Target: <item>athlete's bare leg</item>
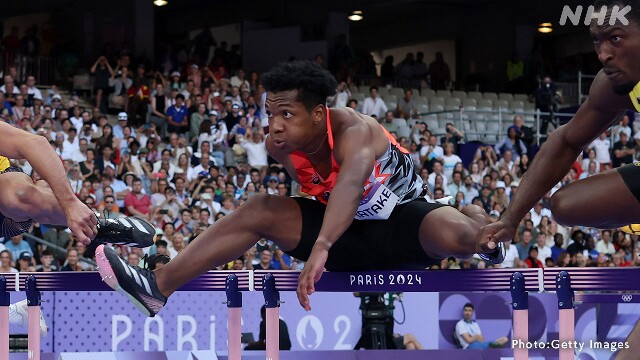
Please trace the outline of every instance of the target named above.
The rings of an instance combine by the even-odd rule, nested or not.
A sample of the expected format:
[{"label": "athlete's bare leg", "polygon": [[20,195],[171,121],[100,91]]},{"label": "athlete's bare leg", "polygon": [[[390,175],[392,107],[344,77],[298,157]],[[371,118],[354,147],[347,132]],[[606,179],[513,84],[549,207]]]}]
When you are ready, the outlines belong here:
[{"label": "athlete's bare leg", "polygon": [[640,222],[640,203],[626,185],[621,175],[614,169],[587,178],[568,185],[555,193],[551,199],[551,210],[556,221],[564,225],[579,225],[609,229]]},{"label": "athlete's bare leg", "polygon": [[66,225],[67,221],[64,210],[60,206],[57,199],[49,187],[41,186],[34,184],[30,177],[23,173],[17,172],[9,172],[0,175],[0,212],[7,217],[18,222],[26,221],[30,219],[43,224],[62,225]]},{"label": "athlete's bare leg", "polygon": [[263,237],[271,240],[277,243],[283,251],[289,251],[295,249],[299,243],[302,229],[302,214],[299,206],[295,200],[288,197],[260,194],[256,194],[235,211],[219,220],[207,229],[166,265],[155,271],[158,288],[164,295],[168,296],[185,283],[199,275],[227,261],[237,258]]},{"label": "athlete's bare leg", "polygon": [[615,359],[618,360],[634,360],[638,359],[638,351],[640,351],[640,321],[638,321],[634,328],[625,341],[629,345],[628,348],[620,349],[617,353]]},{"label": "athlete's bare leg", "polygon": [[484,249],[480,247],[480,229],[484,226],[489,223],[486,213],[482,208],[474,205],[467,205],[460,211],[452,207],[442,207],[428,213],[422,221],[419,232],[420,236],[420,242],[423,248],[428,255],[434,258],[445,258],[450,256],[454,256],[460,258],[466,258],[471,257],[474,253],[487,252],[491,249]]}]

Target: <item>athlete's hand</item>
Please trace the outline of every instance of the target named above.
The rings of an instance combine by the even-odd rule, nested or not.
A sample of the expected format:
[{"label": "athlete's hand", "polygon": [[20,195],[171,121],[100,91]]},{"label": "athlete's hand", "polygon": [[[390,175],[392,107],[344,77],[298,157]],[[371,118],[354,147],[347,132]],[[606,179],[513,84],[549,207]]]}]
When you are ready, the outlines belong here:
[{"label": "athlete's hand", "polygon": [[72,204],[67,204],[65,209],[67,221],[67,224],[72,233],[76,236],[78,240],[86,245],[88,245],[97,233],[97,218],[94,212],[86,205],[78,200],[71,203]]},{"label": "athlete's hand", "polygon": [[308,260],[299,276],[297,292],[297,296],[301,306],[307,311],[311,310],[309,296],[310,295],[315,292],[315,284],[320,278],[324,270],[324,267],[328,257],[328,250],[318,246],[314,246]]},{"label": "athlete's hand", "polygon": [[506,221],[501,220],[484,226],[481,230],[482,232],[479,246],[482,253],[490,252],[496,248],[499,242],[505,242],[510,241],[513,239],[516,232],[516,226]]}]

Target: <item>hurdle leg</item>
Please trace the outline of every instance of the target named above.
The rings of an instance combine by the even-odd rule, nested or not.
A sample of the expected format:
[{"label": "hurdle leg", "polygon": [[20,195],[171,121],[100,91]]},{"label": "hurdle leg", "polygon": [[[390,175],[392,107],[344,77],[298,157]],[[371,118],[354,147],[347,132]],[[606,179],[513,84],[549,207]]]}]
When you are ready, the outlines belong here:
[{"label": "hurdle leg", "polygon": [[270,273],[265,275],[263,282],[263,292],[265,300],[266,314],[266,360],[279,360],[279,312],[280,300],[279,293],[276,289],[275,277]]},{"label": "hurdle leg", "polygon": [[226,290],[228,313],[228,360],[241,360],[241,318],[242,298],[242,294],[238,289],[238,279],[235,274],[231,274],[227,277],[226,284]]},{"label": "hurdle leg", "polygon": [[4,275],[0,275],[0,360],[9,360],[9,316],[10,296],[6,286],[6,279]]},{"label": "hurdle leg", "polygon": [[26,289],[28,308],[28,360],[40,360],[40,348],[41,350],[40,342],[41,338],[40,327],[40,293],[37,289],[36,282],[36,278],[32,275],[26,279]]},{"label": "hurdle leg", "polygon": [[513,316],[513,327],[512,346],[514,353],[514,360],[528,360],[528,350],[525,345],[527,344],[528,340],[528,294],[525,290],[525,278],[521,272],[516,272],[512,274],[511,281],[511,289]]},{"label": "hurdle leg", "polygon": [[[559,318],[559,339],[561,343],[573,342],[575,338],[574,303],[574,294],[571,288],[570,277],[567,271],[562,271],[557,275],[556,282],[556,288],[558,300]],[[559,360],[570,360],[574,359],[574,349],[570,348],[563,349],[562,346],[559,351]]]}]

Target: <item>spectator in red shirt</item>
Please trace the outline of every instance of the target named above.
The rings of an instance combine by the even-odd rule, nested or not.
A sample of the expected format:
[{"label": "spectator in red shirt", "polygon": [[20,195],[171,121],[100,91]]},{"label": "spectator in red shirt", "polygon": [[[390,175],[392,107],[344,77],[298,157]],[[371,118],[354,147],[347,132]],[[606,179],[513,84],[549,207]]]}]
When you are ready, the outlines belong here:
[{"label": "spectator in red shirt", "polygon": [[529,255],[525,261],[526,267],[531,268],[543,268],[543,265],[541,261],[537,259],[538,255],[538,248],[535,246],[533,246],[529,248]]},{"label": "spectator in red shirt", "polygon": [[138,178],[134,178],[132,185],[132,190],[125,198],[125,203],[126,213],[132,216],[138,216],[145,219],[149,218],[150,210],[151,206],[152,206],[150,197],[147,195],[142,193],[142,181]]}]

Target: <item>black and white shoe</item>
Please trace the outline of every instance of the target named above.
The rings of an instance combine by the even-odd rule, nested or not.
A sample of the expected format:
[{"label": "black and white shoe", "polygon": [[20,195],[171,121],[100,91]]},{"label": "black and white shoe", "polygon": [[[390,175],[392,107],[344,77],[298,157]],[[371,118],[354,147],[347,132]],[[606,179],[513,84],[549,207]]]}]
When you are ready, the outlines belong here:
[{"label": "black and white shoe", "polygon": [[103,281],[113,289],[127,296],[132,303],[145,315],[152,317],[160,311],[166,303],[167,297],[161,294],[156,283],[154,271],[128,265],[114,250],[104,245],[99,245],[96,250],[96,259],[99,271]]},{"label": "black and white shoe", "polygon": [[497,264],[501,264],[505,259],[506,254],[506,250],[503,243],[499,242],[497,247],[491,252],[487,253],[480,253],[478,254],[482,260],[483,260],[495,265]]},{"label": "black and white shoe", "polygon": [[125,217],[114,219],[108,219],[105,215],[105,218],[98,218],[98,231],[94,241],[105,243],[109,243],[119,245],[124,245],[142,248],[148,247],[154,245],[155,227],[147,221],[138,217]]}]

